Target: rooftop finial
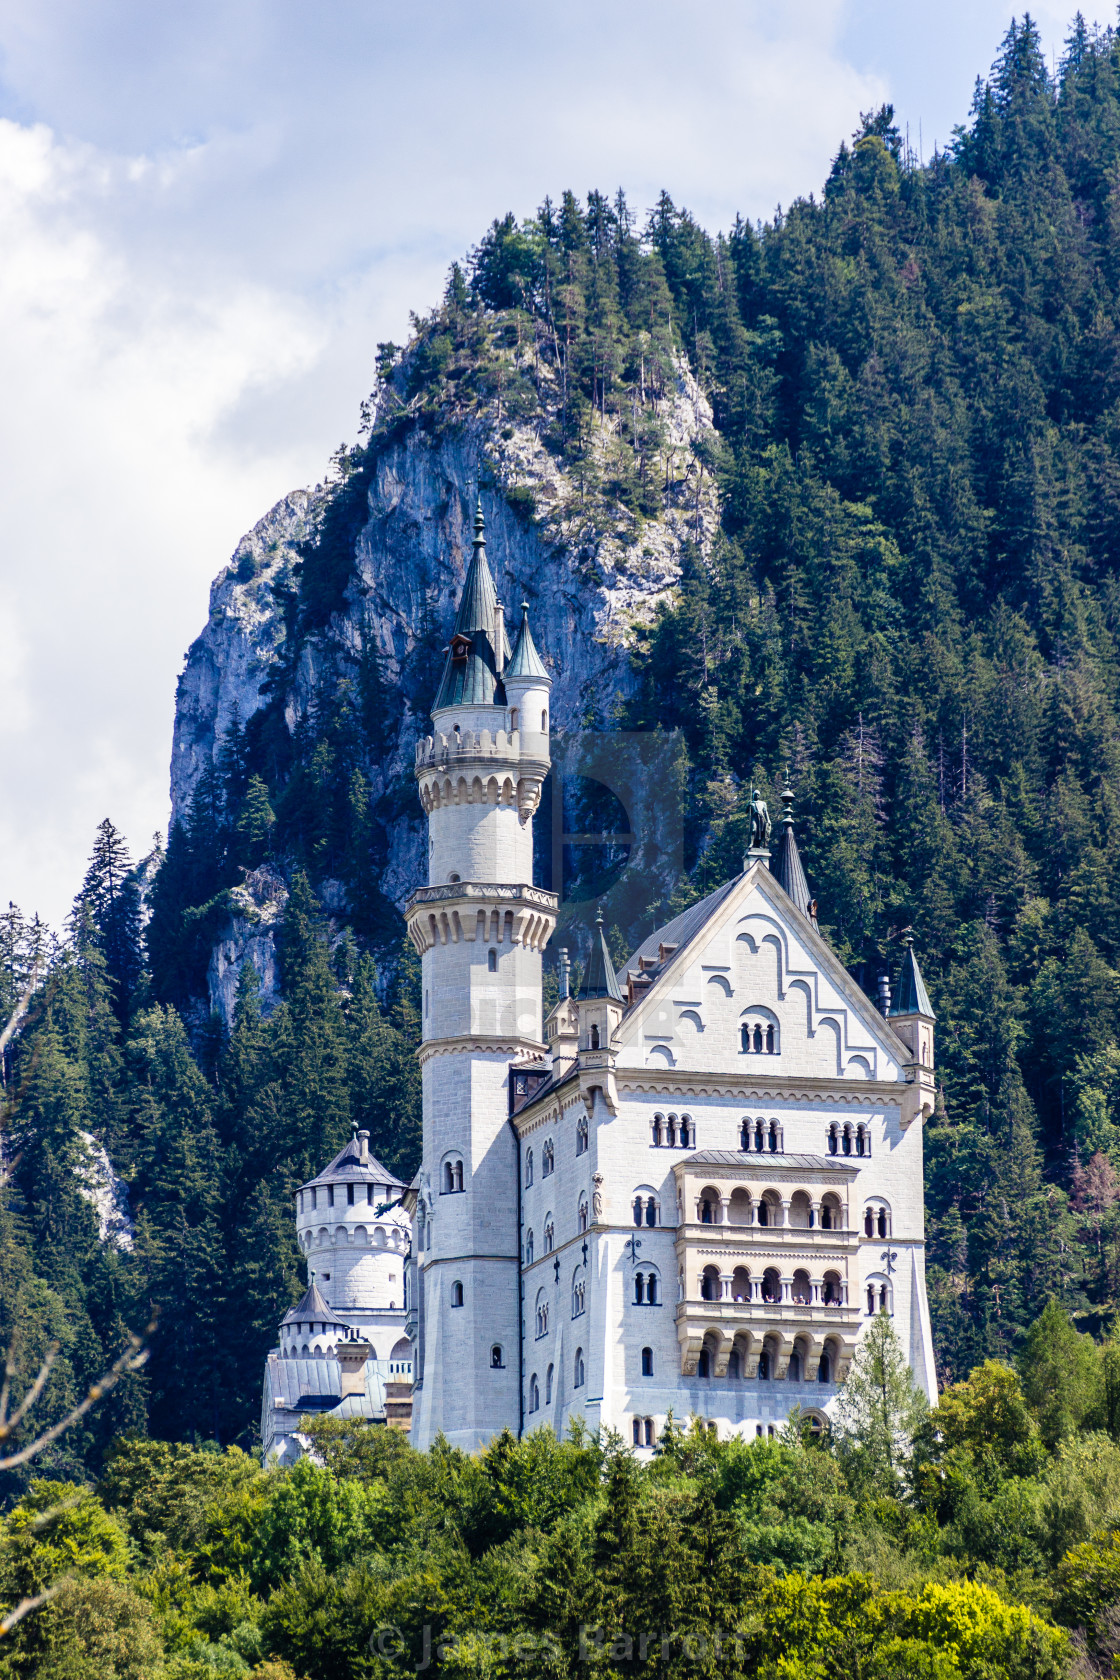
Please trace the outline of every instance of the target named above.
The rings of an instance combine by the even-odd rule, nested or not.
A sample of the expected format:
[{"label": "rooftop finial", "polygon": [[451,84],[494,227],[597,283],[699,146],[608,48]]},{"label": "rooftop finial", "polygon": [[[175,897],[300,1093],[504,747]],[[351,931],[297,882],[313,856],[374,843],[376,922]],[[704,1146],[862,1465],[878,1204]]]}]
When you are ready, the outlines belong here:
[{"label": "rooftop finial", "polygon": [[815,922],[815,902],[811,896],[795,838],[792,809],[793,792],[784,778],[781,796],[783,810],[779,820],[781,829],[775,856],[771,861],[771,871],[795,905],[806,917]]},{"label": "rooftop finial", "polygon": [[485,545],[484,528],[484,519],[482,507],[480,490],[478,490],[474,520],[474,545],[477,547]]},{"label": "rooftop finial", "polygon": [[560,998],[564,1000],[570,998],[570,960],[567,947],[561,947],[559,951],[559,982]]}]

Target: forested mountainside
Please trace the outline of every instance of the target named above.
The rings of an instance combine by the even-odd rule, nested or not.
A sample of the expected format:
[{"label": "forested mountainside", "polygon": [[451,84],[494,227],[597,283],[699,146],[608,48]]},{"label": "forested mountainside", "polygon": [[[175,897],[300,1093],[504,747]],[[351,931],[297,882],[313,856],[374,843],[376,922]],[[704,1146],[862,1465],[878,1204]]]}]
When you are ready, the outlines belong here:
[{"label": "forested mountainside", "polygon": [[[641,224],[620,195],[546,202],[530,221],[496,220],[402,349],[385,344],[358,443],[338,449],[329,481],[274,508],[223,572],[180,684],[175,741],[175,821],[166,850],[129,875],[112,825],[102,831],[69,938],[56,948],[4,1062],[18,1162],[0,1218],[0,1332],[21,1328],[30,1358],[56,1328],[66,1344],[59,1388],[84,1382],[131,1324],[162,1308],[151,1364],[59,1455],[92,1464],[112,1430],[138,1421],[167,1436],[250,1439],[263,1352],[298,1280],[289,1193],[359,1121],[386,1162],[405,1174],[417,1159],[413,978],[400,938],[399,906],[417,872],[420,815],[409,767],[451,618],[477,480],[487,513],[491,558],[508,605],[526,593],[557,680],[558,724],[680,732],[689,847],[681,880],[652,879],[643,926],[618,929],[624,942],[740,867],[749,785],[794,784],[801,846],[829,939],[870,988],[911,924],[937,1010],[943,1099],[927,1132],[930,1275],[940,1373],[953,1381],[987,1354],[1011,1358],[1050,1297],[1101,1338],[1112,1332],[1120,1269],[1120,45],[1078,22],[1053,77],[1032,24],[1014,25],[952,148],[924,164],[906,151],[889,108],[865,117],[822,189],[762,224],[711,237],[665,195]],[[132,1249],[100,1240],[97,1209],[82,1190],[88,1136],[105,1147],[132,1198]],[[43,933],[12,912],[5,922],[4,1005],[18,997]]]}]

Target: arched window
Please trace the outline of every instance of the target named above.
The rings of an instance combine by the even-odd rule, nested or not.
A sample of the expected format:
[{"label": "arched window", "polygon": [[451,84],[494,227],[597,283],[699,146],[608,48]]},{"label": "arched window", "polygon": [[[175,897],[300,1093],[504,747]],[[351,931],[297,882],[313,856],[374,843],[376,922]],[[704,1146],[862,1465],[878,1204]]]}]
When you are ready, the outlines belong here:
[{"label": "arched window", "polygon": [[443,1193],[447,1194],[460,1192],[464,1189],[463,1164],[458,1158],[444,1162],[444,1178]]},{"label": "arched window", "polygon": [[767,1026],[765,1036],[765,1048],[767,1053],[772,1054],[775,1052],[775,1039],[774,1026],[771,1024]]},{"label": "arched window", "polygon": [[635,1284],[634,1303],[639,1305],[644,1304],[645,1298],[645,1277],[643,1273],[639,1272],[635,1275]]},{"label": "arched window", "polygon": [[751,1125],[749,1119],[744,1119],[740,1128],[740,1150],[749,1152],[751,1144]]},{"label": "arched window", "polygon": [[845,1124],[842,1136],[842,1153],[845,1155],[851,1155],[852,1151],[852,1129],[850,1124]]},{"label": "arched window", "polygon": [[757,1222],[759,1226],[769,1226],[771,1222],[769,1201],[764,1196],[759,1199],[757,1206]]},{"label": "arched window", "polygon": [[832,1379],[832,1363],[830,1354],[826,1351],[822,1353],[818,1369],[818,1381],[823,1384],[829,1384]]},{"label": "arched window", "polygon": [[332,1208],[335,1204],[334,1193],[334,1186],[328,1186],[328,1206]]},{"label": "arched window", "polygon": [[644,1429],[645,1439],[644,1444],[648,1447],[654,1445],[655,1439],[655,1432],[654,1419],[647,1417],[644,1422]]},{"label": "arched window", "polygon": [[758,1375],[759,1380],[770,1380],[771,1376],[771,1357],[768,1350],[763,1349],[760,1354],[759,1358]]},{"label": "arched window", "polygon": [[658,1277],[656,1272],[650,1272],[647,1276],[647,1304],[652,1306],[659,1304],[659,1294]]},{"label": "arched window", "polygon": [[542,1178],[550,1175],[554,1169],[554,1144],[552,1139],[547,1139],[542,1150]]},{"label": "arched window", "polygon": [[727,1376],[729,1380],[738,1380],[740,1377],[740,1356],[737,1350],[733,1350],[729,1356]]},{"label": "arched window", "polygon": [[737,1266],[732,1273],[731,1292],[732,1300],[742,1303],[748,1303],[751,1299],[751,1288],[749,1271],[741,1266]]},{"label": "arched window", "polygon": [[750,1053],[752,1048],[751,1041],[751,1029],[749,1023],[744,1023],[741,1028],[741,1049],[743,1053]]},{"label": "arched window", "polygon": [[653,1353],[651,1348],[647,1346],[642,1348],[641,1353],[641,1373],[643,1377],[652,1377],[654,1373],[653,1358]]},{"label": "arched window", "polygon": [[821,1293],[823,1303],[828,1306],[839,1306],[842,1302],[842,1290],[839,1276],[834,1272],[829,1272],[824,1275]]},{"label": "arched window", "polygon": [[492,1345],[490,1356],[490,1364],[492,1369],[500,1369],[504,1368],[503,1350],[499,1344]]},{"label": "arched window", "polygon": [[654,1117],[652,1124],[652,1142],[654,1147],[662,1147],[662,1134],[663,1120],[661,1115],[657,1113]]},{"label": "arched window", "polygon": [[678,1142],[678,1123],[676,1114],[669,1113],[667,1121],[668,1135],[668,1143],[670,1147],[676,1147]]},{"label": "arched window", "polygon": [[633,1222],[635,1226],[641,1226],[643,1222],[643,1200],[641,1196],[637,1196],[634,1201],[633,1206]]},{"label": "arched window", "polygon": [[700,1294],[702,1299],[712,1301],[720,1299],[722,1292],[722,1282],[718,1267],[714,1265],[706,1265],[701,1276]]},{"label": "arched window", "polygon": [[554,1366],[549,1364],[546,1375],[546,1387],[545,1400],[546,1404],[551,1404],[552,1400]]},{"label": "arched window", "polygon": [[588,1205],[585,1197],[581,1197],[578,1209],[578,1230],[580,1234],[586,1233],[588,1226]]},{"label": "arched window", "polygon": [[544,1253],[547,1254],[553,1252],[554,1244],[554,1226],[550,1217],[546,1222],[544,1229]]},{"label": "arched window", "polygon": [[781,1151],[781,1136],[779,1127],[777,1122],[773,1120],[769,1124],[768,1132],[769,1150],[774,1153]]},{"label": "arched window", "polygon": [[461,1282],[457,1280],[452,1282],[451,1289],[451,1306],[454,1308],[462,1307],[464,1303],[463,1286]]},{"label": "arched window", "polygon": [[311,1191],[311,1206],[312,1210],[315,1210],[317,1206],[317,1191],[314,1187]]},{"label": "arched window", "polygon": [[656,1227],[659,1222],[659,1206],[655,1197],[651,1196],[646,1198],[645,1215],[645,1223],[647,1227]]},{"label": "arched window", "polygon": [[575,1318],[584,1314],[586,1302],[586,1287],[585,1278],[582,1268],[577,1268],[573,1276],[572,1289],[572,1317]]},{"label": "arched window", "polygon": [[763,1049],[763,1031],[760,1024],[756,1024],[753,1031],[753,1051],[757,1054],[762,1053]]},{"label": "arched window", "polygon": [[585,1381],[585,1370],[583,1352],[582,1348],[577,1348],[574,1361],[574,1387],[579,1388],[583,1386]]},{"label": "arched window", "polygon": [[770,1305],[780,1303],[782,1296],[782,1289],[781,1278],[776,1268],[770,1267],[764,1271],[762,1282],[762,1300]]},{"label": "arched window", "polygon": [[525,1161],[524,1178],[525,1187],[529,1187],[534,1183],[533,1170],[533,1152],[530,1148],[526,1153]]},{"label": "arched window", "polygon": [[577,1123],[576,1132],[576,1152],[577,1156],[587,1152],[588,1146],[588,1122],[586,1116],[581,1116]]},{"label": "arched window", "polygon": [[811,1301],[811,1285],[808,1272],[799,1268],[794,1273],[791,1292],[793,1301],[799,1305],[809,1305]]},{"label": "arched window", "polygon": [[643,1420],[635,1416],[632,1422],[632,1437],[634,1446],[641,1446],[643,1439]]},{"label": "arched window", "polygon": [[498,966],[498,955],[496,949],[492,948],[488,952],[488,971],[496,974]]},{"label": "arched window", "polygon": [[864,1221],[864,1232],[865,1236],[870,1237],[874,1234],[874,1211],[870,1206],[865,1210]]},{"label": "arched window", "polygon": [[536,1336],[539,1340],[548,1334],[548,1302],[543,1289],[538,1291],[535,1314],[536,1320]]},{"label": "arched window", "polygon": [[708,1348],[703,1348],[700,1353],[698,1363],[698,1368],[697,1375],[702,1379],[709,1379],[711,1374],[711,1358]]},{"label": "arched window", "polygon": [[838,1128],[835,1122],[829,1125],[828,1138],[828,1154],[834,1156],[838,1153]]},{"label": "arched window", "polygon": [[590,1048],[597,1051],[600,1047],[600,1036],[598,1024],[592,1024],[590,1031]]},{"label": "arched window", "polygon": [[764,1122],[760,1119],[756,1121],[754,1130],[755,1144],[755,1151],[760,1153],[764,1151],[765,1134]]},{"label": "arched window", "polygon": [[682,1114],[680,1122],[680,1139],[681,1147],[696,1148],[696,1139],[695,1128],[690,1116]]},{"label": "arched window", "polygon": [[802,1359],[799,1350],[794,1350],[790,1356],[787,1374],[788,1380],[800,1382],[802,1378]]},{"label": "arched window", "polygon": [[529,1394],[529,1412],[534,1413],[539,1409],[540,1403],[539,1385],[536,1375],[534,1374],[530,1377]]},{"label": "arched window", "polygon": [[534,1258],[534,1238],[533,1231],[529,1229],[526,1234],[525,1249],[525,1264],[528,1266],[533,1264]]},{"label": "arched window", "polygon": [[868,1316],[873,1316],[875,1312],[875,1291],[873,1285],[868,1284],[866,1291],[867,1301],[867,1312]]}]

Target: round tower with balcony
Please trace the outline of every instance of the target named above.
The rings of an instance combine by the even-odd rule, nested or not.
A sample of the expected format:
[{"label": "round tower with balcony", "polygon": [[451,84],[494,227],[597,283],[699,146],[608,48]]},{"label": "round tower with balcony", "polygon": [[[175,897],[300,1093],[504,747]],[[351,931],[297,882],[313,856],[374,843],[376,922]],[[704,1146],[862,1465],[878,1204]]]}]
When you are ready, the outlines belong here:
[{"label": "round tower with balcony", "polygon": [[422,960],[423,1163],[416,1188],[417,1351],[412,1440],[426,1448],[441,1430],[453,1444],[472,1450],[520,1414],[517,1142],[509,1125],[509,1064],[544,1054],[541,1013],[542,954],[555,925],[556,897],[533,885],[533,818],[549,768],[550,679],[534,644],[525,605],[512,653],[486,554],[481,503],[475,515],[473,550],[432,716],[433,733],[417,746],[416,771],[421,802],[428,818],[428,881],[408,901],[408,932]]}]

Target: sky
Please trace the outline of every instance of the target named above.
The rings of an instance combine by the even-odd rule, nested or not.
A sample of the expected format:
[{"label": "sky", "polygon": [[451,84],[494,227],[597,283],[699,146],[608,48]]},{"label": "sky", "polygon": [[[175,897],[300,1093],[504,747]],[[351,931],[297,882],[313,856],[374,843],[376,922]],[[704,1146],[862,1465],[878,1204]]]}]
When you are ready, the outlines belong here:
[{"label": "sky", "polygon": [[[175,686],[185,651],[206,620],[208,587],[245,532],[289,489],[323,479],[332,449],[355,435],[379,340],[406,338],[409,315],[437,302],[447,269],[505,211],[529,215],[548,193],[623,190],[639,212],[664,188],[713,232],[819,189],[840,142],[885,99],[925,156],[966,119],[976,76],[989,68],[1014,9],[995,0],[943,0],[934,8],[880,0],[578,0],[528,6],[517,0],[204,0],[0,0],[0,897],[61,926],[81,880],[97,823],[109,815],[139,857],[164,828]],[[1073,5],[1032,7],[1048,49],[1060,53]]]}]

